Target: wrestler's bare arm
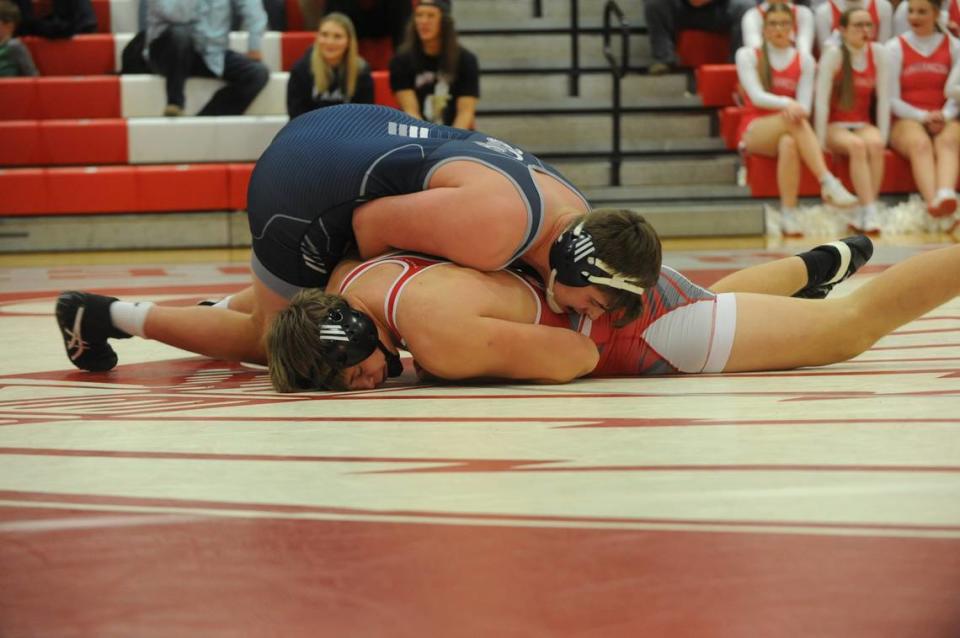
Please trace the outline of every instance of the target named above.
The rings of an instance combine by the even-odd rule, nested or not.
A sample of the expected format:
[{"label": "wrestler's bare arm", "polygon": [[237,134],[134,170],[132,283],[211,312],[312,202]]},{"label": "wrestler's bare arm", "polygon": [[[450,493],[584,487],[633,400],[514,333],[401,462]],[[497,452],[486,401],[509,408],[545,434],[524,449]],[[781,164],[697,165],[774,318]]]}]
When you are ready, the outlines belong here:
[{"label": "wrestler's bare arm", "polygon": [[431,188],[424,191],[376,199],[358,207],[353,217],[353,229],[361,255],[365,259],[383,254],[391,249],[410,250],[443,257],[462,265],[482,270],[496,270],[508,263],[521,241],[526,229],[521,221],[526,214],[519,196],[513,188],[491,188],[488,181],[478,181],[467,185]]},{"label": "wrestler's bare arm", "polygon": [[422,368],[439,377],[452,380],[488,377],[523,380],[540,383],[565,383],[587,374],[596,367],[600,356],[595,345],[589,338],[570,330],[540,325],[519,323],[495,318],[475,316],[457,322],[439,322],[430,330],[421,330],[407,338],[409,349]]}]

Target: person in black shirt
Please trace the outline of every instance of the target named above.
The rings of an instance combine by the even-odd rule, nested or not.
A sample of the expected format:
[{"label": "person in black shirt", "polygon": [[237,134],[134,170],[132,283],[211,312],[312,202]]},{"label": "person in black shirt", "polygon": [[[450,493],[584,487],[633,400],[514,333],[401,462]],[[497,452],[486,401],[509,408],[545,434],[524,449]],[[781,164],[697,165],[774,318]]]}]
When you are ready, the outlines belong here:
[{"label": "person in black shirt", "polygon": [[319,27],[316,42],[295,64],[291,70],[287,87],[287,109],[291,119],[311,110],[337,104],[350,103],[374,103],[374,88],[369,66],[358,54],[357,38],[352,22],[345,14],[331,13],[323,18]]},{"label": "person in black shirt", "polygon": [[450,2],[446,0],[420,0],[415,9],[413,19],[409,22],[406,40],[390,63],[390,82],[397,101],[406,113],[426,121],[467,129],[473,129],[479,92],[479,69],[476,56],[458,44],[455,26],[452,18]]}]

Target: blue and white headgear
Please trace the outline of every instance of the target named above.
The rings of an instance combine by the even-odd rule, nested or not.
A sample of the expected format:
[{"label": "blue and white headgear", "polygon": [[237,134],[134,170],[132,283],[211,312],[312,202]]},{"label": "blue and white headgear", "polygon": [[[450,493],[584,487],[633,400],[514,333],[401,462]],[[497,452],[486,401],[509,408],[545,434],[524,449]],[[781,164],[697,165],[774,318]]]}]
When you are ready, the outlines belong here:
[{"label": "blue and white headgear", "polygon": [[556,301],[554,293],[555,282],[574,287],[584,287],[594,284],[602,285],[642,295],[645,291],[644,287],[620,273],[596,256],[596,249],[592,236],[583,227],[585,222],[581,222],[574,227],[561,234],[551,248],[549,255],[551,271],[547,284],[547,302],[553,312],[560,313],[566,312]]}]

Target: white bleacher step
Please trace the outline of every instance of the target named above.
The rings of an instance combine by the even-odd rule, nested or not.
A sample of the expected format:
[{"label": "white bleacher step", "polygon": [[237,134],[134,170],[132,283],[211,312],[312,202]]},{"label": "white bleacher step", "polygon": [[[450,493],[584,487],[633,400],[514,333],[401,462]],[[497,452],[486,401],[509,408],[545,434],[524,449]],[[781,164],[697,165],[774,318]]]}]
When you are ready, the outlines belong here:
[{"label": "white bleacher step", "polygon": [[[263,36],[260,49],[262,57],[261,61],[266,65],[271,72],[283,71],[281,41],[283,36],[282,32],[274,31],[266,31]],[[136,34],[134,25],[133,30],[126,30],[113,33],[115,71],[119,72],[122,63],[121,58],[123,50]],[[229,34],[229,48],[236,52],[246,54],[249,49],[249,34],[244,31],[234,31]]]},{"label": "white bleacher step", "polygon": [[[535,95],[530,95],[525,99],[492,99],[486,102],[482,101],[478,104],[478,116],[523,113],[530,113],[532,109],[542,114],[565,113],[575,114],[579,112],[609,112],[613,109],[612,101],[608,98],[591,95],[582,95],[578,97],[563,96],[552,99],[547,103]],[[696,95],[675,95],[673,96],[648,96],[622,101],[621,107],[625,113],[632,113],[648,111],[696,112],[704,110],[701,98]]]},{"label": "white bleacher step", "polygon": [[128,120],[129,163],[134,164],[220,162],[253,162],[260,156],[278,132],[288,121],[287,116],[224,116],[220,117],[139,118]]},{"label": "white bleacher step", "polygon": [[[453,3],[453,16],[459,29],[477,23],[489,23],[491,16],[495,16],[505,24],[520,23],[534,19],[533,9],[534,5],[533,0],[457,0]],[[543,19],[569,19],[571,7],[571,0],[542,0]],[[602,20],[606,0],[579,0],[578,4],[580,20]],[[628,17],[643,11],[642,4],[632,0],[619,0],[618,4]]]},{"label": "white bleacher step", "polygon": [[743,236],[761,236],[765,233],[763,206],[758,200],[744,200],[740,202],[699,203],[681,202],[674,204],[628,201],[617,206],[633,209],[644,215],[662,237]]},{"label": "white bleacher step", "polygon": [[[457,25],[458,33],[462,35],[482,35],[516,33],[518,35],[533,33],[571,33],[571,21],[569,17],[552,16],[534,17],[512,22],[505,21],[499,18],[490,20],[489,16],[485,19],[470,20],[469,24],[463,25],[458,21]],[[630,32],[631,42],[634,37],[646,37],[646,28],[644,15],[641,9],[625,16]],[[589,15],[578,20],[578,30],[592,34],[602,33],[604,24],[602,16]],[[620,26],[615,18],[611,27],[615,36],[615,46],[619,52]]]},{"label": "white bleacher step", "polygon": [[[166,101],[165,81],[161,75],[125,75],[121,78],[121,114],[126,118],[154,117],[162,114]],[[286,91],[288,72],[272,72],[267,84],[247,110],[246,115],[286,115]],[[186,115],[194,115],[205,105],[212,95],[224,85],[224,81],[213,78],[194,78],[187,79],[185,90],[186,101],[185,110]]]},{"label": "white bleacher step", "polygon": [[753,203],[748,187],[731,184],[711,184],[694,183],[689,184],[658,186],[638,186],[632,185],[613,187],[590,187],[582,191],[589,201],[596,205],[611,205],[621,202],[642,202],[650,204],[661,203],[675,203],[679,201],[702,203],[723,201],[727,203],[734,203],[741,200],[749,205]]}]

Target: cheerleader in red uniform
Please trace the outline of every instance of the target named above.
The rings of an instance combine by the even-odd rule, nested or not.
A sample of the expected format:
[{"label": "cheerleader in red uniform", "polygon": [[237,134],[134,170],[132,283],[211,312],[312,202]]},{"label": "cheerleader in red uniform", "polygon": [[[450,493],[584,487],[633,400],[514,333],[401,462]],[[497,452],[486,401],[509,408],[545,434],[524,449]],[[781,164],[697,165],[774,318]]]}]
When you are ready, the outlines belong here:
[{"label": "cheerleader in red uniform", "polygon": [[[831,152],[849,157],[851,176],[860,207],[851,225],[861,233],[879,233],[876,205],[884,168],[884,153],[889,133],[890,112],[888,66],[886,51],[882,45],[872,41],[872,32],[876,28],[870,13],[863,9],[850,9],[843,13],[839,21],[842,43],[840,47],[829,47],[821,57],[817,80],[815,126],[821,145]],[[876,106],[875,119],[871,107],[872,103]]]},{"label": "cheerleader in red uniform", "polygon": [[914,180],[931,216],[945,218],[945,226],[952,226],[952,219],[946,222],[958,209],[955,188],[960,170],[960,124],[956,120],[958,109],[956,103],[945,96],[950,71],[960,56],[960,44],[941,31],[937,21],[941,9],[939,0],[909,0],[908,18],[911,30],[887,43],[891,79],[890,96],[892,113],[896,118],[891,129],[891,146],[910,160]]},{"label": "cheerleader in red uniform", "polygon": [[781,202],[782,230],[785,235],[802,235],[796,216],[796,210],[802,161],[821,182],[821,195],[825,202],[842,207],[855,206],[857,201],[827,169],[821,148],[809,120],[813,94],[815,63],[813,57],[792,47],[793,13],[788,5],[772,3],[766,13],[764,23],[764,45],[758,49],[744,47],[738,50],[736,60],[739,81],[746,95],[747,110],[741,121],[740,146],[748,152],[778,158],[777,179]]}]

